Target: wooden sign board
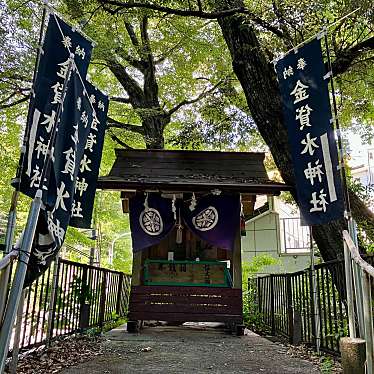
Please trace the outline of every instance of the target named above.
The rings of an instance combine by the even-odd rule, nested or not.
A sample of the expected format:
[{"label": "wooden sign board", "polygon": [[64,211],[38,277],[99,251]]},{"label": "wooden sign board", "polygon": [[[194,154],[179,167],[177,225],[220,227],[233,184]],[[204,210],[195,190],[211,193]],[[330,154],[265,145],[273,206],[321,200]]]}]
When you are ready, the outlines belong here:
[{"label": "wooden sign board", "polygon": [[180,261],[154,261],[156,260],[146,263],[145,277],[145,285],[173,285],[212,286],[221,287],[228,286],[227,277],[226,275],[227,269],[226,263],[212,262],[202,261],[204,262]]}]

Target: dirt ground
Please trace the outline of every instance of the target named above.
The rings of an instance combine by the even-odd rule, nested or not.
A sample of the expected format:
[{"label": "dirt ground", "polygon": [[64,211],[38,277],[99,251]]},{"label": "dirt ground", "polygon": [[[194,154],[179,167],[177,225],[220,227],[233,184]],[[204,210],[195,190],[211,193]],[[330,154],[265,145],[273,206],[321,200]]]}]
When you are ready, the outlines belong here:
[{"label": "dirt ground", "polygon": [[104,350],[106,354],[93,357],[88,361],[59,371],[64,374],[107,373],[137,373],[148,374],[161,373],[165,374],[174,373],[192,373],[196,374],[213,373],[265,373],[283,374],[292,373],[297,374],[320,373],[318,367],[307,361],[287,355],[287,347],[280,344],[274,343],[247,330],[245,336],[241,337],[226,334],[222,329],[205,324],[172,327],[170,326],[145,327],[140,334],[128,334],[123,326],[105,334],[106,338]]}]

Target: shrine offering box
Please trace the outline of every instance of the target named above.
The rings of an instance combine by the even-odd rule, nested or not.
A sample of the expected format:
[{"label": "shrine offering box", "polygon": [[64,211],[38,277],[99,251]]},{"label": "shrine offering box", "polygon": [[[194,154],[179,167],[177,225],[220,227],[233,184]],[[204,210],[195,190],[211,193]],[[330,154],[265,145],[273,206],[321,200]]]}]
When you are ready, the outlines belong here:
[{"label": "shrine offering box", "polygon": [[144,266],[144,285],[169,285],[192,286],[223,287],[231,287],[232,285],[230,273],[228,271],[226,262],[212,261],[179,261],[157,260],[146,260]]}]

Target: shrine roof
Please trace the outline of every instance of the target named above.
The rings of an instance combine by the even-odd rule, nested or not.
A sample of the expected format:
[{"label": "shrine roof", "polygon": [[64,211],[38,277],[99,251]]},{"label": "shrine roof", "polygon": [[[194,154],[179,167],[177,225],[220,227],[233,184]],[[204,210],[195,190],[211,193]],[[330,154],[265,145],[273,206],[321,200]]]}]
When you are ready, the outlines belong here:
[{"label": "shrine roof", "polygon": [[109,175],[99,177],[97,189],[116,190],[134,190],[143,191],[147,190],[158,191],[189,192],[207,191],[217,189],[229,192],[235,192],[261,194],[278,194],[282,191],[287,191],[292,188],[282,183],[269,180],[263,163],[265,157],[265,153],[237,152],[198,151],[170,150],[129,150],[117,149],[115,161]]}]

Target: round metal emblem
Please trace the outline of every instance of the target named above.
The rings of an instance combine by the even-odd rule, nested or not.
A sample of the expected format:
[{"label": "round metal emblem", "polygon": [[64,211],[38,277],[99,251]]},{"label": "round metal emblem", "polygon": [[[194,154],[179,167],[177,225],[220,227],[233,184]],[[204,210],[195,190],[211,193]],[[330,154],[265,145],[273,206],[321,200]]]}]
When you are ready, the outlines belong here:
[{"label": "round metal emblem", "polygon": [[218,222],[218,212],[216,208],[212,206],[209,206],[197,215],[193,217],[192,222],[196,229],[202,231],[206,231],[210,230],[214,228]]},{"label": "round metal emblem", "polygon": [[160,214],[156,209],[152,208],[148,208],[147,210],[142,211],[139,218],[139,222],[141,227],[146,234],[155,236],[160,234],[163,230],[163,222],[162,218]]}]

